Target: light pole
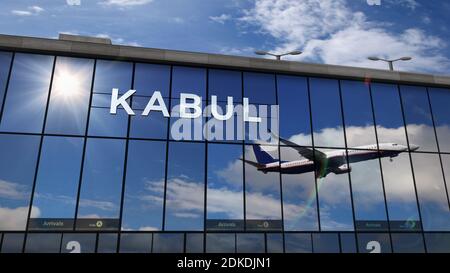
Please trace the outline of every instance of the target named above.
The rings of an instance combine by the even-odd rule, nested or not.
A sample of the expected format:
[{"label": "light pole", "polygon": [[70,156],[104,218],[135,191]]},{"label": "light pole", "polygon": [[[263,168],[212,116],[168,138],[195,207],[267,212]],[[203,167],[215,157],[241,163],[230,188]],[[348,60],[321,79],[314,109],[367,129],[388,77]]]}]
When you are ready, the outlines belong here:
[{"label": "light pole", "polygon": [[408,61],[412,60],[412,57],[403,57],[396,59],[385,59],[377,57],[374,57],[372,56],[367,58],[372,61],[384,61],[389,63],[389,69],[392,71],[394,71],[394,68],[393,63],[397,61]]},{"label": "light pole", "polygon": [[287,53],[281,54],[274,54],[266,51],[262,51],[258,50],[258,51],[253,52],[258,55],[268,55],[276,57],[276,60],[281,60],[282,55],[283,56],[290,55],[298,55],[302,54],[302,51],[295,50]]}]

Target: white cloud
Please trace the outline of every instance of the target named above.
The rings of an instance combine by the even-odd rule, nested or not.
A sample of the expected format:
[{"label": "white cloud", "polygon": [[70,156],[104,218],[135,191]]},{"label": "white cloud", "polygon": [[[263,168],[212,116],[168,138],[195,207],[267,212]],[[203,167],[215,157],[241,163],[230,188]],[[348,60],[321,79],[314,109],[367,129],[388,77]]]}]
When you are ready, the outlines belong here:
[{"label": "white cloud", "polygon": [[119,37],[112,37],[111,35],[104,33],[98,33],[100,34],[96,34],[93,36],[100,38],[106,38],[111,39],[112,43],[115,44],[133,46],[142,46],[138,43],[133,41],[128,41],[123,38]]},{"label": "white cloud", "polygon": [[102,2],[101,3],[101,4],[108,5],[113,5],[122,7],[126,7],[144,5],[152,2],[154,0],[106,0]]},{"label": "white cloud", "polygon": [[[24,207],[10,208],[4,207],[0,207],[0,230],[25,230],[28,214],[29,206]],[[40,211],[38,207],[33,207],[31,215],[32,218],[38,218],[40,215]]]},{"label": "white cloud", "polygon": [[225,22],[230,20],[231,18],[231,16],[227,14],[222,14],[219,16],[210,16],[209,19],[214,22],[221,24],[225,24]]},{"label": "white cloud", "polygon": [[79,205],[82,207],[88,207],[95,208],[101,210],[107,211],[111,211],[115,210],[117,206],[113,203],[108,201],[104,201],[85,199],[81,199]]},{"label": "white cloud", "polygon": [[26,186],[16,183],[0,180],[0,197],[3,198],[14,199],[16,200],[25,199],[29,197],[29,193]]},{"label": "white cloud", "polygon": [[36,6],[30,6],[25,10],[12,10],[11,13],[18,16],[27,16],[38,15],[45,10],[45,9],[41,7],[34,5]]},{"label": "white cloud", "polygon": [[[270,51],[282,52],[303,48],[304,54],[296,57],[292,56],[286,57],[287,59],[317,61],[331,64],[385,68],[387,64],[368,61],[367,57],[373,55],[382,57],[395,58],[401,56],[410,55],[414,57],[414,61],[397,63],[398,68],[408,70],[436,72],[443,72],[450,67],[450,62],[441,51],[447,46],[444,41],[437,37],[429,35],[422,30],[417,28],[406,29],[400,32],[393,33],[387,29],[388,25],[384,22],[369,21],[363,13],[351,10],[346,0],[306,0],[302,1],[286,0],[256,0],[253,7],[245,11],[239,22],[257,27],[259,32],[270,36],[276,39],[278,45]],[[415,1],[402,1],[411,7]]]},{"label": "white cloud", "polygon": [[412,10],[414,10],[421,5],[415,0],[382,0],[394,4],[404,6]]},{"label": "white cloud", "polygon": [[81,0],[66,0],[66,3],[69,5],[73,6],[77,6],[81,5]]}]

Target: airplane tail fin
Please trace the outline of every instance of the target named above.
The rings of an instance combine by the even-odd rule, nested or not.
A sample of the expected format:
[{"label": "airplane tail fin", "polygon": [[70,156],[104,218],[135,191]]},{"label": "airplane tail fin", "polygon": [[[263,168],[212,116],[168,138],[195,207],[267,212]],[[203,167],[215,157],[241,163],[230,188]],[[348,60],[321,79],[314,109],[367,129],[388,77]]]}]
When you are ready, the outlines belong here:
[{"label": "airplane tail fin", "polygon": [[253,147],[254,153],[258,163],[261,164],[266,164],[275,162],[278,160],[276,160],[266,152],[261,149],[260,145],[256,145],[256,143]]}]

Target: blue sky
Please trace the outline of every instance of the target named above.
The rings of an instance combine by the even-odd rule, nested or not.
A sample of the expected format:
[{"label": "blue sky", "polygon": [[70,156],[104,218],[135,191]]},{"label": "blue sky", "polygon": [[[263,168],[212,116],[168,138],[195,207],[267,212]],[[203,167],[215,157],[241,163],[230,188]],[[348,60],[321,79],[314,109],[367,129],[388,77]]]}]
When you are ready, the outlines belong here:
[{"label": "blue sky", "polygon": [[448,48],[450,3],[446,1],[404,0],[380,0],[381,5],[369,5],[370,0],[208,0],[46,0],[38,1],[16,0],[2,0],[0,33],[44,37],[56,37],[59,32],[106,37],[110,37],[114,43],[160,48],[251,56],[256,48],[278,52],[295,49],[303,50],[304,54],[290,59],[310,62],[349,65],[378,68],[386,68],[385,63],[366,61],[368,54],[394,58],[405,55],[413,55],[414,61],[406,63],[398,63],[397,68],[401,70],[446,74],[450,74],[450,55]]}]

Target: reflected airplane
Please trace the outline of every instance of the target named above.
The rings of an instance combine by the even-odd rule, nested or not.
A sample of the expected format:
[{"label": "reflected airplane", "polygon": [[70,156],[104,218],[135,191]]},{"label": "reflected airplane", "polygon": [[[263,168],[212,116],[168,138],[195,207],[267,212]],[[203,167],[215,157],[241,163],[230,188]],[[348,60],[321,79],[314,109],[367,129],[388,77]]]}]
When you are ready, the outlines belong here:
[{"label": "reflected airplane", "polygon": [[[253,149],[257,162],[241,159],[244,162],[257,168],[257,170],[264,173],[273,172],[280,172],[283,174],[298,174],[315,171],[317,178],[326,177],[329,173],[340,174],[349,173],[351,170],[349,163],[361,162],[378,158],[389,157],[391,161],[401,153],[408,150],[407,146],[394,143],[379,143],[379,152],[376,144],[355,147],[348,150],[348,160],[347,162],[345,150],[336,150],[325,152],[299,145],[288,140],[276,136],[280,142],[296,150],[304,159],[289,161],[280,161],[275,159],[265,151],[261,149],[261,144],[254,144]],[[410,145],[413,152],[420,147],[417,145]]]}]

